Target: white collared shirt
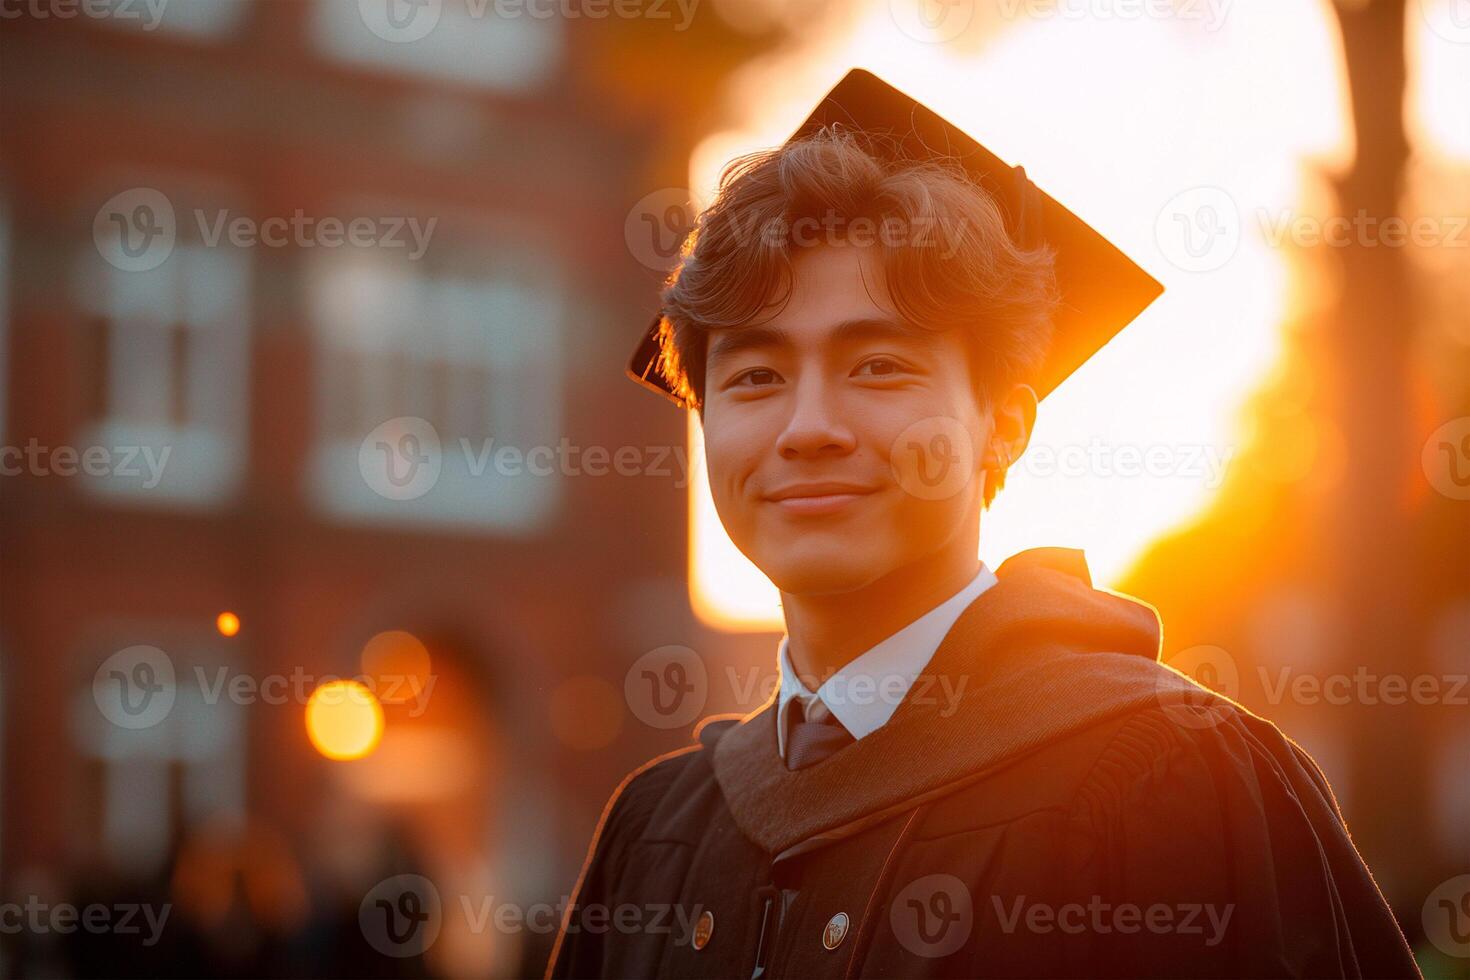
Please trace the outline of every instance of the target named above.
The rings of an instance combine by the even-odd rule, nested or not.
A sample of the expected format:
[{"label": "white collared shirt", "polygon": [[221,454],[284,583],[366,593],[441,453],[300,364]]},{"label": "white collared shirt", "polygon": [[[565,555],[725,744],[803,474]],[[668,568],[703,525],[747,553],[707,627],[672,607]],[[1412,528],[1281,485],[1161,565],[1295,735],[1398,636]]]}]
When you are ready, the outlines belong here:
[{"label": "white collared shirt", "polygon": [[959,592],[847,663],[825,680],[815,692],[808,690],[797,676],[790,661],[788,637],[782,636],[778,653],[780,679],[777,712],[778,749],[783,759],[791,702],[799,700],[810,717],[813,702],[820,701],[857,740],[885,725],[963,611],[979,596],[998,581],[983,561],[975,577]]}]

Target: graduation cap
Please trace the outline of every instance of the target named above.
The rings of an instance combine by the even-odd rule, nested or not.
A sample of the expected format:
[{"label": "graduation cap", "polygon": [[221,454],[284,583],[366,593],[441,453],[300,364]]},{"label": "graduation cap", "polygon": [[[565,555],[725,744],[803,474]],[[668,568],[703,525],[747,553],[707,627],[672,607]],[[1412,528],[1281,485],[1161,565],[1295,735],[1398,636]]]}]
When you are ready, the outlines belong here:
[{"label": "graduation cap", "polygon": [[[947,158],[958,162],[970,177],[998,202],[1014,241],[1028,249],[1047,242],[1055,250],[1055,279],[1062,299],[1053,319],[1053,339],[1036,381],[1038,397],[1045,397],[1141,313],[1163,290],[1163,286],[1085,222],[1033,184],[1020,166],[1010,167],[959,128],[866,70],[854,68],[831,90],[790,139],[798,140],[833,124],[881,137],[874,149],[913,161]],[[658,369],[661,314],[656,316],[634,353],[626,372],[635,382],[683,405]]]}]

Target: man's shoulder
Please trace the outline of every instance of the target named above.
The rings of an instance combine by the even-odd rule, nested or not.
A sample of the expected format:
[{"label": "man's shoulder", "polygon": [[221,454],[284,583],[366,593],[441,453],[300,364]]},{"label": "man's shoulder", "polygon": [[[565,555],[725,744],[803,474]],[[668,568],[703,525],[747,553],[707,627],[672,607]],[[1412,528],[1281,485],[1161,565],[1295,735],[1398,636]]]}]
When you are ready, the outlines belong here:
[{"label": "man's shoulder", "polygon": [[[1249,789],[1230,809],[1245,819],[1248,811],[1264,823],[1284,817],[1268,800],[1279,797],[1316,811],[1313,818],[1338,823],[1341,818],[1325,776],[1310,755],[1271,722],[1229,699],[1201,687],[1195,696],[1175,699],[1161,698],[1158,703],[1139,705],[1092,735],[1093,761],[1077,785],[1074,803],[1095,813],[1119,815],[1141,799],[1169,799],[1177,811],[1205,810],[1215,813],[1221,809],[1222,784]],[[1287,816],[1295,820],[1299,815],[1295,805]]]},{"label": "man's shoulder", "polygon": [[1115,710],[1103,713],[1086,722],[1032,741],[1028,748],[964,781],[942,806],[956,825],[1001,824],[1045,809],[1060,816],[1086,811],[1120,813],[1142,793],[1168,793],[1184,805],[1213,806],[1212,793],[1202,791],[1228,771],[1234,780],[1248,783],[1293,774],[1289,782],[1302,790],[1331,799],[1324,777],[1309,756],[1270,722],[1229,699],[1194,684],[1192,691],[1176,687],[1163,666],[1144,662],[1128,673],[1126,687],[1140,696],[1120,698]]},{"label": "man's shoulder", "polygon": [[718,715],[704,719],[695,729],[692,744],[656,757],[637,767],[623,779],[609,804],[609,822],[617,821],[623,833],[639,837],[652,835],[677,837],[690,817],[721,803],[712,763],[713,748],[720,735],[741,719],[738,715]]}]

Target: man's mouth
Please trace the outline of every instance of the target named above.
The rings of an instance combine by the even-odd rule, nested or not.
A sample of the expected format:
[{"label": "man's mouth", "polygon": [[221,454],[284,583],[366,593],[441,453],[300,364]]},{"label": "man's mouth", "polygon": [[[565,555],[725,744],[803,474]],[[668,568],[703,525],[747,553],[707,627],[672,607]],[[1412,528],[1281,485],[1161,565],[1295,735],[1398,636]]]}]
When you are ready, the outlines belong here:
[{"label": "man's mouth", "polygon": [[838,513],[849,508],[878,490],[874,487],[846,483],[823,482],[819,483],[794,484],[766,494],[766,500],[784,512],[794,515],[812,516]]}]

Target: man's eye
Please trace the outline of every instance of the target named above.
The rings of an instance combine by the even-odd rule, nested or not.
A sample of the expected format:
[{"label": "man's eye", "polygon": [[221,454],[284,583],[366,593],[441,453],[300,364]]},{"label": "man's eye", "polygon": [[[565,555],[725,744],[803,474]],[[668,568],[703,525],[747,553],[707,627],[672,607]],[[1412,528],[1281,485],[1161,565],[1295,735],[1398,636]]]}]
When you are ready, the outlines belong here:
[{"label": "man's eye", "polygon": [[751,369],[739,376],[731,383],[735,386],[757,387],[776,383],[779,377],[772,369]]},{"label": "man's eye", "polygon": [[873,358],[859,365],[854,371],[854,375],[870,377],[885,377],[894,375],[903,371],[903,366],[897,361],[890,358]]}]

